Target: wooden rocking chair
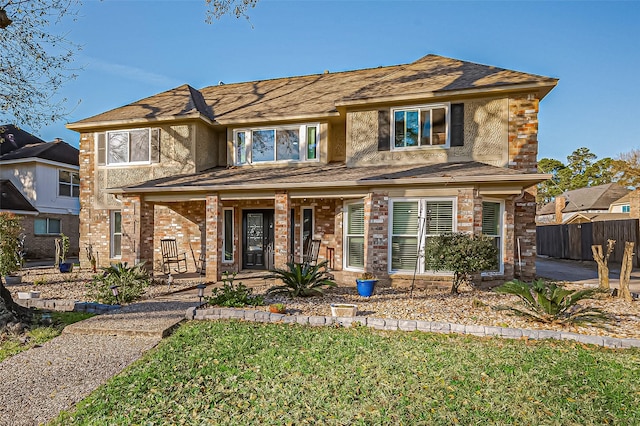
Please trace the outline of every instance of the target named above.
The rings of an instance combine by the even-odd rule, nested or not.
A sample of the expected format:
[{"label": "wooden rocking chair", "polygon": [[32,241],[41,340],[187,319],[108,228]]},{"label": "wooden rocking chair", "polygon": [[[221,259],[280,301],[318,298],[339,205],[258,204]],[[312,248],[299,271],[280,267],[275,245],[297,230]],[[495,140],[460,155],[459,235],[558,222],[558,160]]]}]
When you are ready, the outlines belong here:
[{"label": "wooden rocking chair", "polygon": [[187,262],[186,253],[178,253],[177,244],[175,239],[161,239],[162,263],[162,270],[164,274],[171,274],[171,265],[175,265],[174,271],[178,273],[183,273],[187,272]]},{"label": "wooden rocking chair", "polygon": [[313,239],[308,241],[307,246],[305,250],[305,254],[303,256],[303,264],[311,266],[315,266],[317,263],[321,242],[320,240]]}]

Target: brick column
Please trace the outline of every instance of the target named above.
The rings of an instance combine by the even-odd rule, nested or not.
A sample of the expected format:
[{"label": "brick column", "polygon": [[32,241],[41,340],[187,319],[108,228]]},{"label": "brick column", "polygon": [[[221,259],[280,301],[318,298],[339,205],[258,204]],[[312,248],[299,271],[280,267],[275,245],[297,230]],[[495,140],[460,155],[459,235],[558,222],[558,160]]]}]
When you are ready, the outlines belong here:
[{"label": "brick column", "polygon": [[640,189],[636,189],[630,193],[630,218],[639,219],[640,219]]},{"label": "brick column", "polygon": [[291,203],[287,192],[276,192],[275,197],[275,205],[274,220],[275,224],[274,235],[274,266],[278,268],[284,268],[289,260],[290,237],[290,213]]},{"label": "brick column", "polygon": [[[461,189],[458,191],[457,202],[457,232],[462,232],[470,234],[473,234],[477,227],[477,221],[479,220],[481,230],[481,201],[475,189]],[[479,214],[475,212],[477,207],[480,211]]]},{"label": "brick column", "polygon": [[[92,244],[95,255],[100,249],[96,243],[98,236],[92,234],[91,214],[93,208],[92,201],[92,197],[94,190],[94,178],[95,168],[93,159],[94,145],[94,133],[84,133],[80,135],[79,150],[80,180],[80,191],[79,202],[80,200],[79,228],[80,264],[82,268],[90,268],[90,262],[84,254],[85,245]],[[108,255],[104,257],[104,253],[100,253],[100,257],[108,259]]]},{"label": "brick column", "polygon": [[504,265],[504,276],[505,280],[510,280],[514,278],[514,270],[517,266],[518,255],[516,242],[514,235],[515,230],[514,223],[514,195],[505,200],[504,236],[505,240],[503,257]]},{"label": "brick column", "polygon": [[[535,216],[536,200],[534,195],[526,191],[515,200],[514,213],[514,232],[516,250],[515,257],[515,275],[525,281],[531,281],[535,276],[536,269],[535,265],[536,257],[536,229]],[[518,257],[517,249],[519,244],[522,265],[517,265]]]},{"label": "brick column", "polygon": [[206,266],[205,270],[207,279],[216,281],[220,279],[219,273],[221,272],[220,266],[221,262],[222,234],[222,206],[218,194],[211,194],[206,196],[206,216],[205,220],[206,232],[205,246],[206,254]]},{"label": "brick column", "polygon": [[389,198],[387,194],[375,193],[370,193],[364,198],[365,252],[364,262],[365,264],[365,271],[371,272],[380,279],[387,276],[388,272],[388,228],[389,206]]},{"label": "brick column", "polygon": [[121,262],[126,262],[130,265],[135,265],[139,257],[140,237],[141,239],[140,226],[140,217],[141,207],[140,209],[141,200],[139,196],[133,195],[128,195],[122,197],[121,220],[121,229],[122,233],[121,246]]},{"label": "brick column", "polygon": [[520,170],[532,173],[537,173],[538,133],[538,116],[539,100],[532,94],[527,95],[516,96],[509,99],[508,154],[509,160],[508,164],[509,168]]}]

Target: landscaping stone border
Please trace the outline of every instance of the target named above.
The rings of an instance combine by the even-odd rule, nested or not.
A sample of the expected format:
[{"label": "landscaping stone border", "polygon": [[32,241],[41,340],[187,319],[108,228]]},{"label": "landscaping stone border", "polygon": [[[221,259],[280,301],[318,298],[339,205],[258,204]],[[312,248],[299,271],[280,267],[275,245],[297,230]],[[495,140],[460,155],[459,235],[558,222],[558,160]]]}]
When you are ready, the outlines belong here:
[{"label": "landscaping stone border", "polygon": [[627,348],[640,347],[640,339],[618,338],[605,336],[587,335],[560,331],[511,328],[491,326],[466,325],[451,323],[414,320],[404,320],[368,317],[343,317],[321,316],[287,315],[255,310],[247,310],[231,308],[210,308],[200,309],[193,307],[187,310],[185,316],[186,320],[207,320],[230,319],[269,323],[294,323],[313,326],[330,326],[335,325],[349,327],[357,324],[379,330],[402,331],[417,331],[447,334],[452,333],[465,334],[483,337],[497,337],[513,339],[527,338],[532,339],[544,339],[567,340],[610,348]]},{"label": "landscaping stone border", "polygon": [[98,314],[102,314],[122,308],[120,305],[112,305],[93,302],[83,302],[67,299],[17,299],[16,302],[22,306],[29,308],[34,308],[48,310],[70,312],[84,312]]}]

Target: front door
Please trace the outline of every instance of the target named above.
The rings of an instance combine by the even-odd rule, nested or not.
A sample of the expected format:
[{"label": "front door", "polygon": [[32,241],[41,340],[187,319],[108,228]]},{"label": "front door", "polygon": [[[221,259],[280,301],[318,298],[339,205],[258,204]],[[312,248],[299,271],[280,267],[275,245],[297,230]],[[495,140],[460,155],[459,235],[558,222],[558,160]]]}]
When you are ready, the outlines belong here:
[{"label": "front door", "polygon": [[273,267],[274,218],[274,214],[273,210],[245,210],[243,213],[243,269],[269,269]]}]

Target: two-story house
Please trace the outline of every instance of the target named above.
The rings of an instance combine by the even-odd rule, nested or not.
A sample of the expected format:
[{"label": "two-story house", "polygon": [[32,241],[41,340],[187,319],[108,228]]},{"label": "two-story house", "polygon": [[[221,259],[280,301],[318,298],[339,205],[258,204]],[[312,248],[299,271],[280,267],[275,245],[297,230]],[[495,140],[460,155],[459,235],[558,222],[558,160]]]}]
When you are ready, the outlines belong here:
[{"label": "two-story house", "polygon": [[532,277],[535,270],[535,184],[549,177],[537,173],[538,102],[558,83],[556,79],[431,55],[409,64],[233,84],[221,84],[197,90],[185,85],[68,125],[81,134],[80,153],[81,242],[97,248],[101,260],[146,261],[159,268],[161,238],[175,237],[184,252],[205,253],[207,280],[220,279],[222,272],[283,266],[289,259],[300,259],[308,238],[321,240],[319,260],[328,260],[338,281],[346,283],[363,271],[373,272],[381,281],[395,285],[407,284],[415,272],[420,282],[428,283],[440,278],[419,255],[428,237],[451,230],[492,235],[500,252],[498,269],[488,274],[499,278]]},{"label": "two-story house", "polygon": [[46,142],[27,132],[12,125],[1,125],[0,136],[3,140],[0,153],[0,210],[12,212],[21,216],[24,229],[26,254],[28,258],[53,258],[55,254],[55,240],[62,232],[70,238],[70,255],[79,255],[79,215],[80,211],[79,190],[79,150],[61,140]]}]

